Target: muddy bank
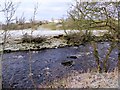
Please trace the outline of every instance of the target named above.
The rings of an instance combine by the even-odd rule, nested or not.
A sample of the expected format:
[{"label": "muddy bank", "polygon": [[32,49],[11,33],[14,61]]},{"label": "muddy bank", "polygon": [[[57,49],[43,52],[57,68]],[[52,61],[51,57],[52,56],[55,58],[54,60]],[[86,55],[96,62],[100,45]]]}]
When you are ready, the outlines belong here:
[{"label": "muddy bank", "polygon": [[[27,51],[23,51],[8,53],[4,54],[4,58],[2,62],[2,67],[3,84],[3,88],[14,88],[12,87],[19,88],[32,88],[34,87],[29,76],[30,74],[30,65],[31,63],[32,70],[31,75],[32,75],[36,85],[39,86],[43,83],[50,82],[58,78],[62,77],[66,75],[72,71],[77,71],[80,73],[87,72],[88,68],[91,69],[95,68],[96,66],[95,57],[94,59],[93,53],[93,49],[90,44],[86,44],[84,45],[67,47],[52,49],[48,49],[37,51],[31,51],[31,61],[29,61],[30,53]],[[109,68],[109,72],[113,70],[116,66],[117,68],[118,57],[117,59],[118,50],[119,49],[115,48],[110,55],[109,62],[108,62],[110,66]],[[100,57],[101,62],[105,57],[106,52],[111,43],[108,42],[101,42],[103,43],[98,43],[98,46]],[[68,61],[66,60],[70,60],[74,61],[74,64],[70,66],[65,66],[61,64],[64,61]],[[75,56],[78,58],[71,58],[71,56]]]}]

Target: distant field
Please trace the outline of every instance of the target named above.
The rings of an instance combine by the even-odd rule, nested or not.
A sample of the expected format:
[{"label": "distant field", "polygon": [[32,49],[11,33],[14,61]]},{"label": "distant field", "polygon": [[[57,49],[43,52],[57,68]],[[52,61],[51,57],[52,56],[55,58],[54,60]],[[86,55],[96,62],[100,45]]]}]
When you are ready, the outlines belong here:
[{"label": "distant field", "polygon": [[[49,29],[54,30],[78,30],[77,26],[74,24],[65,23],[64,27],[62,24],[63,23],[47,23],[49,24],[45,24],[38,26],[40,27]],[[94,28],[96,27],[92,28],[88,28],[88,30],[109,30],[109,27],[105,26],[107,27],[98,27]],[[82,28],[79,29],[81,30],[86,30],[86,27],[82,27]]]},{"label": "distant field", "polygon": [[58,29],[57,25],[54,23],[50,23],[46,24],[40,25],[40,27],[49,29],[54,30]]}]

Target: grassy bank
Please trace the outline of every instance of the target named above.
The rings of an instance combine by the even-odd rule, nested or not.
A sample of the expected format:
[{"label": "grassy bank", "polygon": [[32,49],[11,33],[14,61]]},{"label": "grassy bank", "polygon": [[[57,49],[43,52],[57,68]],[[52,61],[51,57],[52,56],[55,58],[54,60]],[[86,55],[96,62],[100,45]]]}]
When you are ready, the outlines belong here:
[{"label": "grassy bank", "polygon": [[41,88],[118,88],[119,84],[118,86],[118,71],[116,68],[113,72],[105,73],[98,73],[92,72],[82,73],[80,74],[79,72],[75,71],[71,73],[70,74],[65,76],[65,77],[58,79],[55,80],[51,82],[47,83],[44,84],[39,86]]}]

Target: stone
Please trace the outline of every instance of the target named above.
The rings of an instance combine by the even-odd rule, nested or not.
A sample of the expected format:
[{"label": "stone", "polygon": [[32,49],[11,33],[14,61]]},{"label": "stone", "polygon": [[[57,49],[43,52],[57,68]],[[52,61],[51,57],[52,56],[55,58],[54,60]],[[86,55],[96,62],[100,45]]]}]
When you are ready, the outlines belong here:
[{"label": "stone", "polygon": [[72,56],[67,56],[67,58],[77,59],[78,57],[75,55],[70,55]]},{"label": "stone", "polygon": [[11,49],[7,49],[3,51],[6,53],[10,53],[11,51]]},{"label": "stone", "polygon": [[70,66],[74,65],[75,62],[71,60],[67,61],[64,61],[60,63],[64,66]]},{"label": "stone", "polygon": [[57,36],[53,36],[53,38],[58,38],[63,37],[63,34]]}]

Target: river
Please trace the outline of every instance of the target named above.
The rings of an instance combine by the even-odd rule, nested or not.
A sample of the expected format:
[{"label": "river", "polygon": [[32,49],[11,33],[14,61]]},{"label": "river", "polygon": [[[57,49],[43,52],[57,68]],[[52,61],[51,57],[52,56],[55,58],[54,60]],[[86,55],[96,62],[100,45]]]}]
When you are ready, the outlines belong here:
[{"label": "river", "polygon": [[[93,55],[93,49],[91,45],[90,44],[86,44],[84,45],[76,46],[66,47],[54,49],[48,49],[37,51],[31,51],[31,62],[29,61],[29,57],[30,53],[27,51],[21,51],[9,53],[4,54],[4,58],[2,62],[2,68],[3,84],[3,88],[14,88],[12,87],[21,88],[33,88],[33,85],[30,79],[29,74],[30,62],[31,64],[33,80],[35,81],[36,85],[40,85],[42,83],[49,82],[47,81],[52,81],[57,78],[59,78],[66,75],[71,72],[75,70],[82,73],[87,71],[89,67],[89,69],[91,69],[96,67],[96,64],[95,59]],[[118,58],[117,57],[118,52],[117,48],[115,48],[110,55],[108,64],[109,62],[110,68],[109,66],[109,71],[111,71],[116,67],[117,67]],[[98,43],[98,48],[101,62],[105,57],[105,55],[107,51],[107,49],[110,45],[110,43],[108,42],[100,42],[102,43]],[[64,66],[60,63],[67,60],[71,60],[75,62],[74,65],[70,66]],[[71,54],[72,55],[78,56],[77,57],[76,59],[70,58]]]}]

